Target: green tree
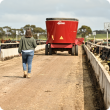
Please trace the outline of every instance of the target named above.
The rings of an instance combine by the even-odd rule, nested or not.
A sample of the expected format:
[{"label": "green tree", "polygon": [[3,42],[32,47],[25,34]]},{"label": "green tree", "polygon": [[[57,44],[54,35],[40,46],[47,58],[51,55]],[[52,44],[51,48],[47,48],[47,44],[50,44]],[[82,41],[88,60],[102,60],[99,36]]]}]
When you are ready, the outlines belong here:
[{"label": "green tree", "polygon": [[15,39],[16,35],[16,29],[11,29],[11,34],[13,39]]},{"label": "green tree", "polygon": [[37,39],[37,35],[35,31],[36,27],[35,25],[31,25],[31,27],[32,33],[34,38]]},{"label": "green tree", "polygon": [[29,28],[34,32],[32,33],[42,33],[46,31],[40,27],[36,27],[35,25],[26,24],[28,25],[26,25],[21,29],[25,30]]},{"label": "green tree", "polygon": [[5,35],[5,30],[4,32],[2,27],[0,27],[0,39],[3,39],[3,35]]},{"label": "green tree", "polygon": [[82,25],[81,28],[78,29],[78,34],[82,34],[81,35],[83,38],[87,35],[92,34],[92,31],[90,27],[88,26]]},{"label": "green tree", "polygon": [[40,27],[36,27],[36,25],[32,25],[28,24],[21,28],[22,30],[22,35],[24,32],[25,31],[29,28],[32,30],[33,37],[36,39],[37,39],[37,34],[39,34],[37,33],[44,34],[45,37],[46,35],[46,30],[45,30]]},{"label": "green tree", "polygon": [[31,26],[32,25],[29,24],[25,25],[22,29],[26,31],[28,28],[31,28]]},{"label": "green tree", "polygon": [[7,34],[7,39],[8,37],[8,35],[11,29],[12,28],[8,26],[4,26],[3,28],[5,31],[6,36]]},{"label": "green tree", "polygon": [[37,27],[35,25],[31,25],[31,29],[33,30],[35,30],[33,29]]},{"label": "green tree", "polygon": [[21,29],[19,29],[19,33],[21,36],[24,35],[24,31],[21,27]]}]

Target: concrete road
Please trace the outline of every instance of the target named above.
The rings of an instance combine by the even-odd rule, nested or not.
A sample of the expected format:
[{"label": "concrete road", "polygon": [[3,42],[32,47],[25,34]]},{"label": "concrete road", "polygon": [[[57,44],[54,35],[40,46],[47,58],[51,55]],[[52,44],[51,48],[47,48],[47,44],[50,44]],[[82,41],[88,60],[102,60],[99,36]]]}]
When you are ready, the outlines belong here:
[{"label": "concrete road", "polygon": [[[87,69],[85,70],[87,71],[85,75],[84,74],[84,70],[82,64],[82,58],[84,58],[84,56],[82,56],[82,49],[79,45],[79,56],[72,56],[70,55],[66,52],[58,52],[57,54],[51,55],[44,55],[45,51],[40,51],[36,53],[35,53],[32,65],[32,75],[31,79],[23,78],[22,61],[21,57],[16,57],[12,59],[6,61],[0,62],[0,107],[4,110],[95,110],[94,106],[93,101],[92,85],[89,77]],[[86,88],[86,91],[83,89]]]}]

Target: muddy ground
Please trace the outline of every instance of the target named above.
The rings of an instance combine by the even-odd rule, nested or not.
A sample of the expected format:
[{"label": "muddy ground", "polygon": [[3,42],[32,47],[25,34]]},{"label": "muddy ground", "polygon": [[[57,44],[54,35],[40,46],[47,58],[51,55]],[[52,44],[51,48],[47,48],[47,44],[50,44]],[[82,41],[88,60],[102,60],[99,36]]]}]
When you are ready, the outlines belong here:
[{"label": "muddy ground", "polygon": [[103,101],[98,97],[101,97],[100,92],[98,92],[93,83],[93,78],[95,78],[91,76],[91,71],[94,72],[89,68],[91,68],[88,63],[86,57],[86,53],[85,55],[83,50],[81,46],[79,46],[79,55],[77,56],[72,56],[70,55],[66,52],[56,52],[58,53],[51,56],[52,55],[44,55],[44,50],[39,52],[35,53],[32,65],[32,75],[31,79],[23,78],[22,61],[21,57],[16,57],[12,59],[4,61],[0,61],[0,107],[4,110],[104,110],[103,105]]}]

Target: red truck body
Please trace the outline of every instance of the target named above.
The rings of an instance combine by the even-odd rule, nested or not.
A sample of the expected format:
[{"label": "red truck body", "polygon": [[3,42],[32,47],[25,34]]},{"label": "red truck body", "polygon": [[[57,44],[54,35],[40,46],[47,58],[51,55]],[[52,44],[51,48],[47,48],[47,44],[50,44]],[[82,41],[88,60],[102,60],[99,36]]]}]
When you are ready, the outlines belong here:
[{"label": "red truck body", "polygon": [[[45,49],[46,50],[45,53],[48,54],[47,51],[48,51],[50,55],[51,54],[53,53],[49,51],[55,50],[53,51],[60,51],[58,50],[63,51],[64,49],[64,51],[66,50],[70,52],[68,53],[74,54],[75,51],[75,49],[72,50],[74,51],[73,53],[71,49],[74,48],[75,48],[76,44],[77,45],[83,44],[81,43],[85,40],[83,38],[81,39],[76,38],[77,34],[78,23],[78,19],[72,18],[47,18],[46,21],[47,36],[47,40],[46,45],[50,44],[49,45],[49,46],[50,47],[46,46],[47,50]],[[49,48],[52,48],[50,50]]]}]

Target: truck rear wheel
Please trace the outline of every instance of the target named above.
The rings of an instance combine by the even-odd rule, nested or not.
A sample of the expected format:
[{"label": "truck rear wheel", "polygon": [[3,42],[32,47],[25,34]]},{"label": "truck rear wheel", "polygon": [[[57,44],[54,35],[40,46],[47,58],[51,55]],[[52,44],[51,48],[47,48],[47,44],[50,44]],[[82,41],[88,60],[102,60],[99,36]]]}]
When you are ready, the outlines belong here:
[{"label": "truck rear wheel", "polygon": [[48,44],[46,44],[45,47],[45,55],[48,55]]},{"label": "truck rear wheel", "polygon": [[74,45],[73,44],[71,55],[74,55],[75,49]]},{"label": "truck rear wheel", "polygon": [[49,46],[49,55],[52,55],[52,51],[51,44]]},{"label": "truck rear wheel", "polygon": [[57,51],[52,51],[52,54],[57,54]]},{"label": "truck rear wheel", "polygon": [[78,56],[78,45],[75,45],[75,55]]},{"label": "truck rear wheel", "polygon": [[68,54],[71,54],[73,52],[70,50],[69,49]]}]

